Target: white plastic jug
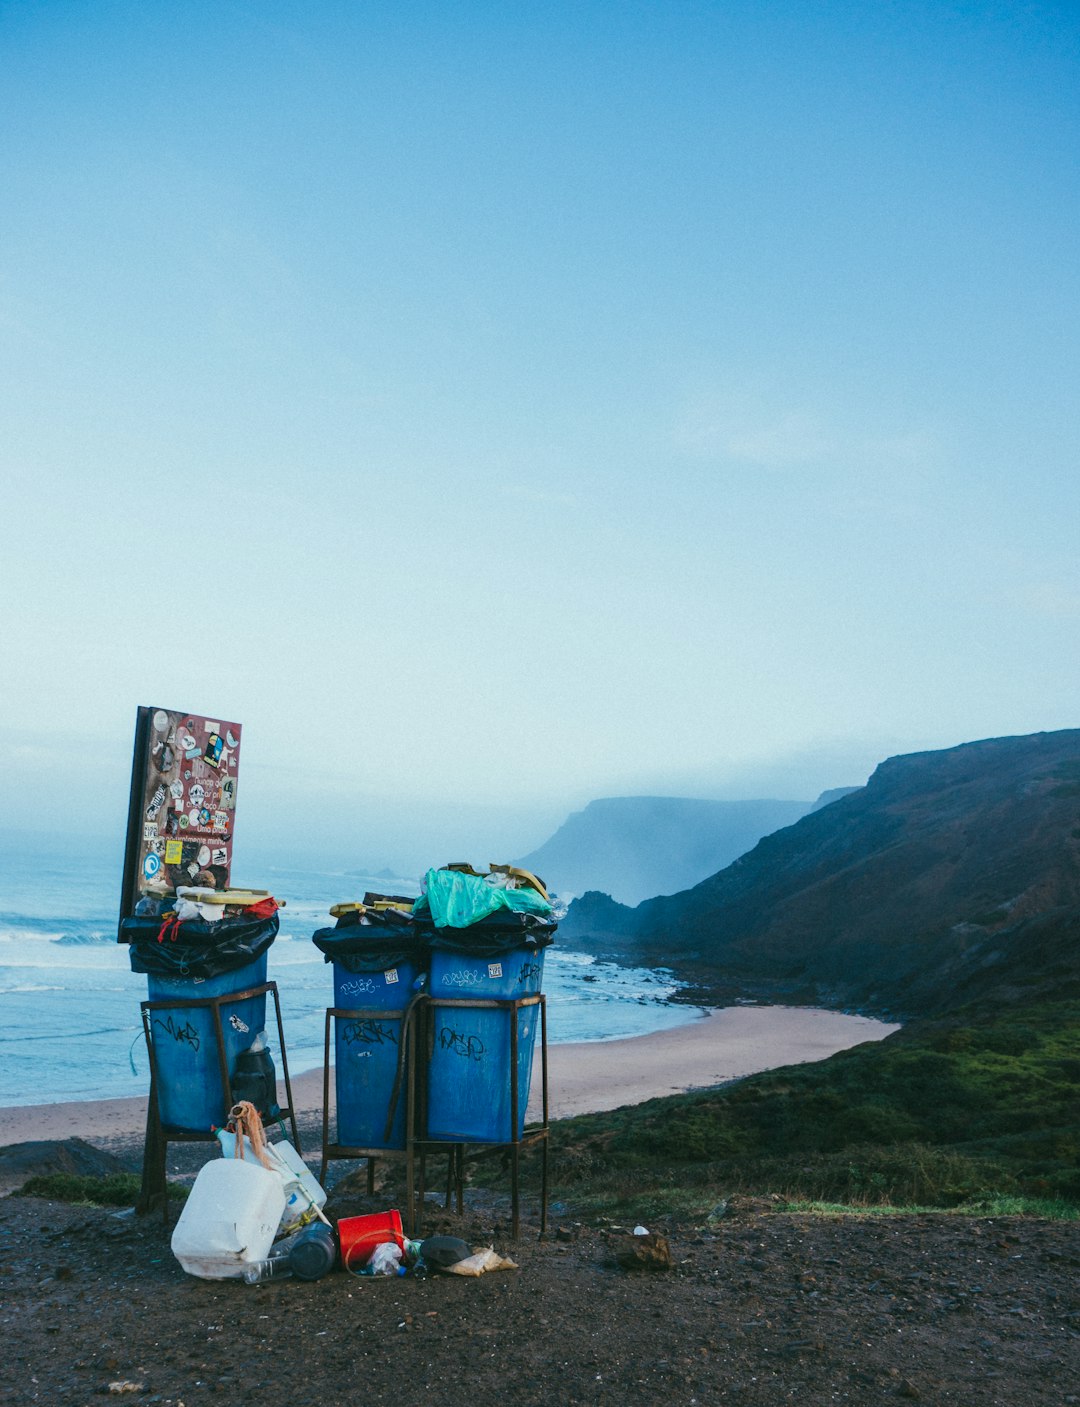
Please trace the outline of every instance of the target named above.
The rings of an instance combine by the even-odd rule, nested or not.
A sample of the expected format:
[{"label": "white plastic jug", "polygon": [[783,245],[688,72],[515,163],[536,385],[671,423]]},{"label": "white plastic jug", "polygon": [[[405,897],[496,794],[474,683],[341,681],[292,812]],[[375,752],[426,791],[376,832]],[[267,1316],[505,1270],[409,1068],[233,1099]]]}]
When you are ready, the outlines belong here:
[{"label": "white plastic jug", "polygon": [[287,1201],[280,1176],[246,1160],[219,1159],[206,1164],[199,1172],[172,1235],[171,1249],[186,1272],[202,1278],[240,1278],[246,1265],[264,1259],[269,1254]]},{"label": "white plastic jug", "polygon": [[[321,1209],[327,1199],[327,1195],[294,1146],[285,1139],[279,1142],[266,1144],[266,1153],[277,1174],[281,1177],[287,1202],[277,1233],[282,1235],[303,1225],[313,1217],[313,1208]],[[216,1134],[225,1158],[235,1158],[235,1135],[227,1129],[217,1129]],[[242,1149],[244,1160],[259,1165],[257,1156],[248,1137],[244,1134]]]}]

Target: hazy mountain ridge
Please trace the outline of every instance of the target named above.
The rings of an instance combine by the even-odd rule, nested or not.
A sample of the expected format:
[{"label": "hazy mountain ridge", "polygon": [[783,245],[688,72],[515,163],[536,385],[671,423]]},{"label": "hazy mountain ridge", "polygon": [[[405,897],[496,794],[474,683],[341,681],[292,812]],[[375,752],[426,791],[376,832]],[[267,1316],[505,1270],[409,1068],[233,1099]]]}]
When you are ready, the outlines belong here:
[{"label": "hazy mountain ridge", "polygon": [[932,1011],[979,995],[994,986],[1074,980],[1080,931],[1080,729],[968,743],[948,750],[892,757],[880,765],[866,785],[764,839],[727,868],[682,893],[648,900],[632,910],[594,892],[573,905],[563,927],[563,939],[595,950],[624,953],[638,961],[684,965],[746,985],[774,981],[800,993],[905,1012]]},{"label": "hazy mountain ridge", "polygon": [[770,799],[735,801],[643,796],[598,799],[570,816],[548,841],[519,861],[524,867],[541,875],[555,892],[575,894],[598,888],[627,904],[660,894],[671,894],[699,882],[753,847],[762,836],[790,824],[811,810],[811,802]]}]

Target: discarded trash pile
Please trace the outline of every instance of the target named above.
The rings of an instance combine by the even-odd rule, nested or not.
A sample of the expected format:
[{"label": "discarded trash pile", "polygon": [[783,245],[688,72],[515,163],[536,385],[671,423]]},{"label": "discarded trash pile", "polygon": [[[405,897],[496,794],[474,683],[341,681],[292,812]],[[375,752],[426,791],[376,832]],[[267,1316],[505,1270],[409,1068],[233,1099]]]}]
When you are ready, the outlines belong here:
[{"label": "discarded trash pile", "polygon": [[508,1142],[521,1137],[530,1087],[545,950],[557,929],[553,905],[540,878],[509,865],[493,865],[485,875],[463,863],[427,871],[419,900],[368,893],[362,903],[337,904],[330,909],[337,925],[316,931],[312,940],[334,969],[335,1069],[338,1146],[360,1149],[402,1150],[409,1140],[405,1063],[409,1039],[421,1043],[421,1094],[414,1117],[416,1137],[445,1142]]},{"label": "discarded trash pile", "polygon": [[287,1276],[304,1281],[320,1280],[339,1264],[343,1270],[358,1276],[401,1275],[425,1276],[431,1272],[476,1276],[489,1271],[518,1268],[489,1247],[476,1252],[461,1239],[441,1234],[417,1241],[405,1237],[399,1212],[341,1218],[335,1227],[323,1212],[326,1194],[289,1141],[268,1142],[260,1117],[250,1101],[233,1106],[227,1127],[217,1131],[223,1157],[206,1164],[199,1172],[171,1237],[172,1251],[186,1272],[204,1279],[241,1279],[250,1284]]},{"label": "discarded trash pile", "polygon": [[[152,1094],[143,1182],[165,1202],[165,1143],[217,1138],[224,1156],[201,1169],[172,1237],[173,1250],[189,1273],[210,1278],[319,1278],[337,1263],[354,1274],[426,1273],[429,1268],[469,1275],[512,1266],[489,1248],[476,1253],[462,1242],[409,1239],[396,1210],[382,1217],[346,1217],[334,1227],[324,1213],[326,1194],[301,1157],[275,982],[267,982],[267,954],[278,932],[278,901],[266,891],[181,887],[173,893],[145,885],[133,916],[122,919],[119,939],[128,944],[132,969],[147,976],[148,998],[141,1005],[151,1059]],[[518,1229],[517,1150],[522,1141],[546,1139],[547,1123],[524,1132],[535,1042],[543,1020],[542,961],[558,924],[543,881],[509,865],[493,865],[487,873],[457,863],[426,872],[419,899],[373,893],[329,909],[336,925],[316,931],[312,939],[333,969],[334,1006],[327,1009],[327,1067],[331,1024],[334,1030],[337,1141],[330,1142],[325,1107],[321,1179],[329,1157],[365,1157],[402,1152],[406,1160],[406,1224],[412,1232],[423,1197],[424,1150],[447,1144],[460,1195],[463,1144],[502,1143],[513,1145],[512,1227]],[[279,1108],[277,1078],[265,1031],[267,997],[273,998],[287,1099]],[[263,1126],[277,1121],[284,1137],[269,1143]],[[414,1181],[415,1149],[421,1148],[419,1195]],[[546,1143],[541,1218],[546,1216]]]}]

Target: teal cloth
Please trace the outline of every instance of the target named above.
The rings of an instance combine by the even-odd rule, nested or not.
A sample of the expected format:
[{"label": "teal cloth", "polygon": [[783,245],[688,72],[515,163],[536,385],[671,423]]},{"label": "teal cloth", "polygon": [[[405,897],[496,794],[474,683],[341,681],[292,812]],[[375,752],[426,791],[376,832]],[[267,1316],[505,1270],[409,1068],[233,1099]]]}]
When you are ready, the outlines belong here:
[{"label": "teal cloth", "polygon": [[430,869],[425,876],[426,893],[417,900],[412,911],[417,917],[430,913],[436,927],[465,928],[502,909],[520,913],[530,913],[547,916],[552,912],[552,905],[532,888],[507,889],[491,885],[482,878],[455,871]]}]

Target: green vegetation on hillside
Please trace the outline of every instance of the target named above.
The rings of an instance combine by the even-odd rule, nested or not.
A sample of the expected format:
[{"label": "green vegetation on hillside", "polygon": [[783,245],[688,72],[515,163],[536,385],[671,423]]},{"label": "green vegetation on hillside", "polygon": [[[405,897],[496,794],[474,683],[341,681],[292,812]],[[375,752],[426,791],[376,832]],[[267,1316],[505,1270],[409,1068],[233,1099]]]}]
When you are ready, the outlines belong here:
[{"label": "green vegetation on hillside", "polygon": [[1063,1001],[921,1025],[811,1064],[782,1068],[721,1089],[658,1100],[605,1114],[562,1121],[552,1128],[553,1180],[559,1197],[594,1211],[706,1212],[729,1192],[779,1196],[787,1200],[873,1205],[978,1206],[1003,1197],[1040,1198],[1080,1207],[1080,1001]]}]

